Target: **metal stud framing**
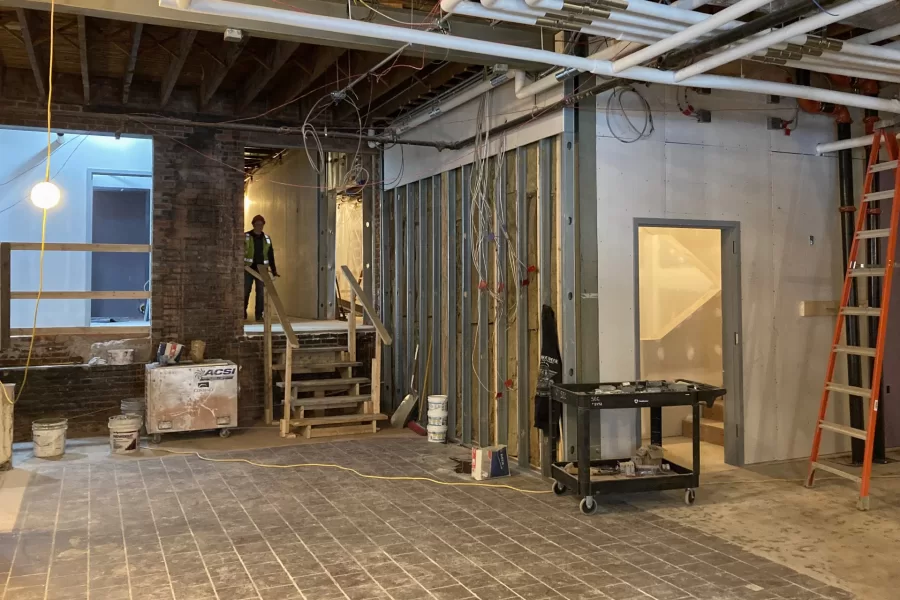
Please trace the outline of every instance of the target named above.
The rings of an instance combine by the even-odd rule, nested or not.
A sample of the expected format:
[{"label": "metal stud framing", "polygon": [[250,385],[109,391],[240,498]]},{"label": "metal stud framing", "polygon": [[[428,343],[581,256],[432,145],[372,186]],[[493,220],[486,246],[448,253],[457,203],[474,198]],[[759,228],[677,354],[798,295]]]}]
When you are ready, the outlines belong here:
[{"label": "metal stud framing", "polygon": [[317,317],[321,320],[328,319],[329,290],[334,290],[334,278],[329,280],[328,243],[328,216],[329,212],[328,175],[327,154],[318,156],[319,166],[317,181],[318,225],[318,262],[319,266],[317,295],[318,299]]},{"label": "metal stud framing", "polygon": [[418,201],[418,219],[417,223],[418,241],[417,257],[418,277],[417,299],[418,319],[418,336],[420,347],[418,362],[418,372],[423,380],[419,383],[420,397],[420,411],[427,405],[426,398],[430,393],[429,389],[433,382],[429,379],[427,388],[425,384],[427,365],[427,356],[430,350],[433,354],[433,347],[429,342],[428,318],[429,302],[430,298],[428,274],[429,266],[428,256],[429,238],[428,205],[428,187],[430,179],[419,180]]},{"label": "metal stud framing", "polygon": [[406,262],[403,250],[405,246],[403,225],[405,212],[405,188],[399,187],[393,190],[393,216],[394,245],[393,300],[394,336],[394,348],[398,350],[390,354],[395,354],[394,367],[395,395],[393,402],[396,407],[399,403],[400,398],[406,389],[408,378],[406,368],[408,361],[403,351],[408,350],[408,344],[404,347],[407,337],[405,330],[404,316],[406,297]]},{"label": "metal stud framing", "polygon": [[462,226],[461,261],[462,267],[462,305],[461,309],[462,331],[462,342],[460,366],[461,370],[461,393],[462,443],[468,445],[472,443],[473,419],[472,408],[474,399],[473,390],[473,355],[472,300],[472,258],[471,254],[472,240],[471,200],[470,185],[472,166],[467,165],[462,168],[461,194]]},{"label": "metal stud framing", "polygon": [[457,271],[458,257],[456,252],[457,242],[456,210],[457,192],[457,182],[458,170],[448,172],[448,195],[446,207],[447,215],[447,246],[445,250],[448,288],[446,292],[447,296],[447,310],[444,316],[447,329],[447,357],[446,364],[447,374],[448,416],[448,436],[452,439],[456,439],[457,393],[457,292],[458,288]]},{"label": "metal stud framing", "polygon": [[[416,201],[417,197],[415,184],[407,184],[406,189],[406,217],[404,246],[406,250],[406,297],[405,312],[406,324],[405,328],[407,352],[405,358],[406,369],[410,379],[415,372],[417,366],[414,362],[416,344],[415,307],[416,274],[415,237]],[[417,374],[415,385],[417,390],[421,390],[421,371]],[[428,350],[420,347],[419,351],[420,355]]]},{"label": "metal stud framing", "polygon": [[[563,130],[560,136],[559,167],[560,174],[558,178],[559,192],[560,230],[558,238],[561,246],[560,275],[561,280],[558,321],[561,325],[561,351],[563,367],[563,383],[574,383],[578,381],[577,367],[578,363],[577,344],[578,339],[576,306],[577,230],[575,183],[576,150],[575,145],[575,107],[563,108]],[[573,455],[576,442],[575,424],[577,420],[576,408],[567,406],[564,415],[564,455],[567,460]],[[569,93],[573,83],[569,79],[566,83],[566,92]]]},{"label": "metal stud framing", "polygon": [[[382,185],[377,185],[375,195],[379,217],[378,244],[378,262],[379,274],[377,292],[379,296],[381,311],[380,316],[382,321],[394,330],[393,336],[397,336],[393,321],[394,309],[393,298],[389,291],[389,283],[391,279],[393,258],[390,253],[393,221],[391,217],[392,212],[391,199],[395,193],[384,193]],[[393,359],[394,353],[388,348],[382,355],[382,410],[393,411],[395,404],[394,394],[396,385],[394,376]],[[378,172],[373,171],[373,179],[381,182],[382,160],[380,156],[372,162]]]},{"label": "metal stud framing", "polygon": [[[505,385],[507,378],[507,330],[508,320],[506,295],[507,291],[507,214],[506,210],[507,190],[507,172],[506,157],[504,156],[497,167],[500,171],[497,188],[495,192],[494,237],[497,241],[497,255],[495,261],[495,277],[494,288],[498,293],[499,299],[496,305],[496,312],[494,328],[496,392],[496,444],[508,445],[508,432],[509,418],[508,414],[509,394]],[[482,375],[483,381],[486,375]]]},{"label": "metal stud framing", "polygon": [[[479,411],[478,444],[482,447],[490,446],[490,430],[489,426],[490,408],[489,388],[490,384],[489,371],[489,356],[488,339],[490,334],[489,327],[489,296],[486,290],[481,290],[479,281],[478,297],[477,342],[478,370],[477,374],[478,386]],[[481,272],[489,277],[486,260],[481,266]],[[476,234],[482,237],[487,233],[480,230]]]},{"label": "metal stud framing", "polygon": [[[538,154],[538,207],[537,224],[538,246],[538,273],[539,295],[541,304],[553,306],[551,278],[554,251],[552,247],[552,229],[554,221],[552,210],[553,204],[552,197],[553,193],[552,178],[554,138],[546,138],[539,141]],[[550,477],[550,460],[551,454],[550,437],[541,431],[541,471],[544,476]]]},{"label": "metal stud framing", "polygon": [[[374,185],[365,185],[363,189],[362,209],[363,231],[363,289],[370,297],[374,298],[374,282],[373,259],[375,252],[373,246],[374,234],[373,221],[375,206]],[[370,175],[375,172],[375,155],[361,159],[369,163],[366,170]],[[365,324],[371,324],[371,320],[364,310],[363,315]]]},{"label": "metal stud framing", "polygon": [[441,377],[443,371],[442,348],[442,321],[441,316],[442,294],[441,248],[442,244],[442,224],[441,220],[444,203],[442,196],[442,175],[436,175],[431,178],[432,186],[431,207],[432,213],[431,246],[431,265],[432,271],[431,304],[431,328],[432,350],[431,376],[430,380],[432,392],[436,394],[444,392]]},{"label": "metal stud framing", "polygon": [[[516,309],[517,351],[518,362],[517,381],[517,395],[518,463],[520,467],[528,468],[530,460],[530,444],[529,401],[530,378],[529,367],[530,358],[529,351],[529,308],[527,288],[519,287],[519,282],[512,282],[520,291],[518,296]],[[516,151],[516,255],[520,257],[528,257],[528,228],[527,177],[527,159],[526,148],[520,146]]]}]

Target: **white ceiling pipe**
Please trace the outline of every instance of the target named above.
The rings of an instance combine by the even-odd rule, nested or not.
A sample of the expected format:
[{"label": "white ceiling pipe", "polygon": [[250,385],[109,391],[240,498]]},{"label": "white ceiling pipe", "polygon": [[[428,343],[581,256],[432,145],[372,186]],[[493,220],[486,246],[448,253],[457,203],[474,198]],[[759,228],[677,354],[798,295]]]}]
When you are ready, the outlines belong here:
[{"label": "white ceiling pipe", "polygon": [[847,42],[843,42],[840,53],[896,61],[900,61],[900,50],[883,46],[877,46]]},{"label": "white ceiling pipe", "polygon": [[695,63],[676,72],[674,81],[679,82],[749,55],[756,51],[787,40],[794,37],[889,3],[894,0],[853,0],[836,7],[829,7],[828,12],[821,12],[814,16],[802,20],[758,38],[753,39],[744,44],[737,45]]},{"label": "white ceiling pipe", "polygon": [[610,23],[620,23],[632,25],[637,25],[665,32],[677,32],[684,29],[685,25],[666,20],[658,19],[628,12],[615,11],[611,11],[607,21]]},{"label": "white ceiling pipe", "polygon": [[441,5],[444,11],[452,14],[483,18],[490,20],[500,20],[512,23],[527,25],[536,25],[536,18],[491,10],[478,3],[466,1],[458,2],[456,6],[451,10],[443,8],[447,0],[442,0]]},{"label": "white ceiling pipe", "polygon": [[[537,63],[586,71],[605,77],[615,76],[611,62],[518,46],[465,38],[415,29],[312,14],[222,0],[193,0],[189,9],[195,12],[220,16],[225,18],[250,20],[265,23],[279,23],[305,30],[316,30],[375,39],[389,39],[401,44],[407,43],[426,47],[457,51],[528,63]],[[818,88],[760,80],[743,79],[725,76],[701,75],[681,83],[687,86],[803,98],[900,114],[900,101],[894,99],[876,98]],[[674,72],[634,66],[620,76],[628,79],[675,86]],[[176,8],[176,0],[160,0],[160,7]]]},{"label": "white ceiling pipe", "polygon": [[[810,56],[806,56],[801,60],[813,59],[817,62],[827,63],[829,61],[841,66],[863,66],[875,71],[879,71],[887,73],[900,73],[900,62],[850,55],[834,52],[824,52],[820,57]],[[856,77],[865,78],[861,74]]]},{"label": "white ceiling pipe", "polygon": [[874,141],[874,134],[860,137],[820,144],[816,145],[816,153],[819,155],[829,152],[871,146]]},{"label": "white ceiling pipe", "polygon": [[858,44],[871,44],[900,35],[900,23],[893,25],[864,34],[850,39],[850,42]]},{"label": "white ceiling pipe", "polygon": [[688,10],[692,10],[708,4],[710,0],[678,0],[670,5],[670,6]]},{"label": "white ceiling pipe", "polygon": [[547,11],[540,8],[534,8],[530,6],[523,0],[480,0],[481,4],[488,8],[499,11],[529,16],[542,17],[546,15]]},{"label": "white ceiling pipe", "polygon": [[805,58],[801,61],[786,61],[785,66],[809,70],[818,72],[864,79],[869,79],[891,83],[900,83],[900,73],[887,73],[883,72],[866,70],[865,68],[825,61],[815,60]]},{"label": "white ceiling pipe", "polygon": [[613,71],[617,73],[651,60],[686,43],[695,41],[702,35],[713,31],[722,25],[749,13],[769,3],[772,0],[738,0],[740,1],[698,23],[693,25],[654,44],[618,60],[613,63]]}]

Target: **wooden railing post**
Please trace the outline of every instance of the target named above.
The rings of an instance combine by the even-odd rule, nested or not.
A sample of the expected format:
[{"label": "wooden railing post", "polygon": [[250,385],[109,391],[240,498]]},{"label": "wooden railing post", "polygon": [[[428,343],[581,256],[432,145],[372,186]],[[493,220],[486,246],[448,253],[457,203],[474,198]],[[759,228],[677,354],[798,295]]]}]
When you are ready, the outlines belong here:
[{"label": "wooden railing post", "polygon": [[268,294],[265,296],[264,317],[264,358],[265,364],[264,387],[264,393],[265,421],[267,425],[271,425],[273,421],[273,363],[272,334],[271,303]]},{"label": "wooden railing post", "polygon": [[356,361],[357,357],[357,346],[356,331],[357,327],[356,316],[356,294],[351,287],[350,300],[350,306],[348,320],[348,345],[349,359],[352,361]]}]

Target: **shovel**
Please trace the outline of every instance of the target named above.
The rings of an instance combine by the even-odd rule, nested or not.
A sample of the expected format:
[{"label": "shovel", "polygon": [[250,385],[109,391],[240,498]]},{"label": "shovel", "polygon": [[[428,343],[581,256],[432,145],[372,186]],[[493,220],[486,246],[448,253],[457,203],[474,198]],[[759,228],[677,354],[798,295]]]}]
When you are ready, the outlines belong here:
[{"label": "shovel", "polygon": [[413,369],[410,386],[410,392],[404,398],[401,403],[392,415],[390,421],[393,428],[403,428],[406,423],[413,408],[416,404],[418,400],[418,394],[414,388],[415,376],[415,370],[419,348],[417,344],[412,363]]}]

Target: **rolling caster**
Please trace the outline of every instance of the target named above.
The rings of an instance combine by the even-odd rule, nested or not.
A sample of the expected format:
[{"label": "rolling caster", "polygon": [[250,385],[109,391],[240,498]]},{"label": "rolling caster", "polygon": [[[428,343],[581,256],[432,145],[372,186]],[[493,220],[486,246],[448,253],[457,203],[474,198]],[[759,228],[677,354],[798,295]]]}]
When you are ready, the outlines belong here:
[{"label": "rolling caster", "polygon": [[162,434],[156,433],[155,434],[151,434],[150,438],[150,442],[155,445],[160,443],[162,439]]},{"label": "rolling caster", "polygon": [[219,432],[219,436],[222,438],[228,438],[231,434],[231,430],[229,429],[220,429]]},{"label": "rolling caster", "polygon": [[557,496],[561,496],[567,493],[567,488],[563,485],[557,481],[553,483],[552,488],[553,493]]},{"label": "rolling caster", "polygon": [[579,506],[582,514],[587,515],[592,515],[597,512],[598,504],[593,497],[587,497],[582,499]]},{"label": "rolling caster", "polygon": [[686,505],[690,505],[694,504],[696,496],[695,493],[695,489],[689,488],[685,490],[684,500]]}]

